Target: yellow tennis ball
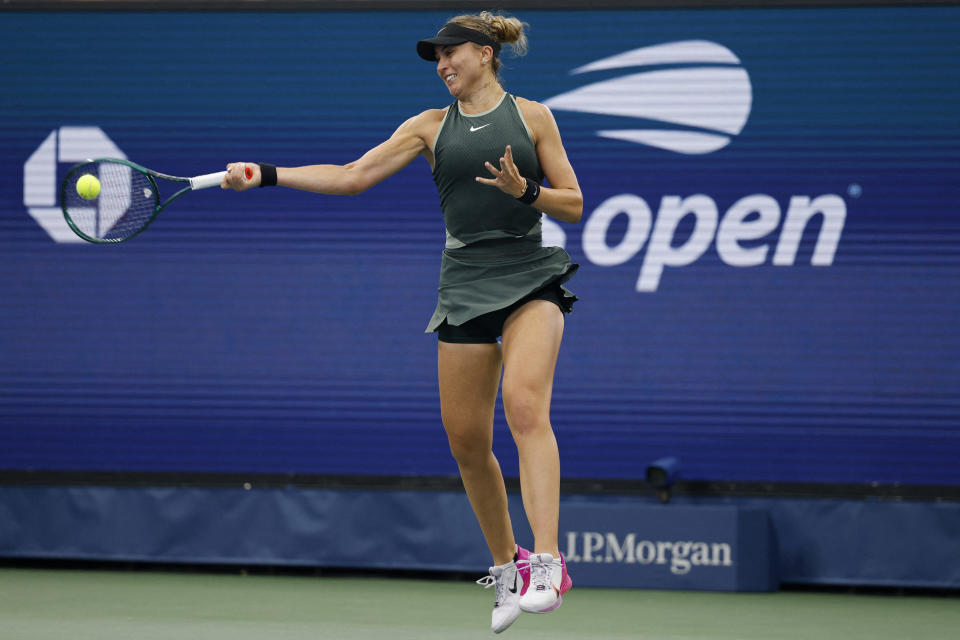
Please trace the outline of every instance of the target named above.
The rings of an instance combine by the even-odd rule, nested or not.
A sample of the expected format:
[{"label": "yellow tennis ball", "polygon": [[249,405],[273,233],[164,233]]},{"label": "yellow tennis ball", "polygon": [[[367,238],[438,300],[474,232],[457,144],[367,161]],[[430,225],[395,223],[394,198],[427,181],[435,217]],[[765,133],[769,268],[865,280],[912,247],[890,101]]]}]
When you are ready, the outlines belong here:
[{"label": "yellow tennis ball", "polygon": [[85,174],[79,178],[76,184],[77,193],[83,198],[87,200],[95,199],[99,194],[101,189],[100,180],[91,174]]}]

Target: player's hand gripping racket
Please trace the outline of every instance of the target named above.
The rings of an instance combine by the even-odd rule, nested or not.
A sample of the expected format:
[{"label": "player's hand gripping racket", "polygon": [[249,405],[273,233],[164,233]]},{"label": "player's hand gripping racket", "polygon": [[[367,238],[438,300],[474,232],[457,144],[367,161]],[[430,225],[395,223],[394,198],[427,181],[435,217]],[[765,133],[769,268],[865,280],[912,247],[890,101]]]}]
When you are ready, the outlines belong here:
[{"label": "player's hand gripping racket", "polygon": [[[197,190],[221,185],[226,172],[220,172],[188,178],[166,175],[122,159],[102,158],[81,163],[71,168],[61,184],[60,193],[61,207],[68,225],[81,238],[92,243],[107,244],[119,243],[128,240],[146,229],[163,209],[185,194]],[[163,180],[184,186],[161,202],[159,185]],[[252,178],[252,170],[247,167],[246,174],[248,179]]]}]

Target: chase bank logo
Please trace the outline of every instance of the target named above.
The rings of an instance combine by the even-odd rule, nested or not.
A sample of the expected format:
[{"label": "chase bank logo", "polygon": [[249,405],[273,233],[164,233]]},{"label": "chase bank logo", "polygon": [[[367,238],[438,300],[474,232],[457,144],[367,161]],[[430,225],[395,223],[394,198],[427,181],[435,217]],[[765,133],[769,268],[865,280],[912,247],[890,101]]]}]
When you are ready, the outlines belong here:
[{"label": "chase bank logo", "polygon": [[24,164],[23,177],[24,181],[23,200],[28,213],[47,234],[57,243],[86,243],[70,229],[57,202],[60,166],[66,162],[68,166],[91,158],[104,157],[126,158],[125,154],[107,135],[101,128],[94,126],[63,126],[50,132],[43,142],[37,147]]},{"label": "chase bank logo", "polygon": [[633,128],[619,128],[596,131],[597,136],[647,145],[683,154],[707,154],[725,147],[741,132],[749,117],[752,104],[752,90],[749,76],[736,55],[725,47],[709,41],[690,40],[640,48],[602,59],[574,69],[571,75],[615,69],[640,68],[639,72],[593,83],[545,100],[544,104],[552,109],[636,119],[646,125]]}]

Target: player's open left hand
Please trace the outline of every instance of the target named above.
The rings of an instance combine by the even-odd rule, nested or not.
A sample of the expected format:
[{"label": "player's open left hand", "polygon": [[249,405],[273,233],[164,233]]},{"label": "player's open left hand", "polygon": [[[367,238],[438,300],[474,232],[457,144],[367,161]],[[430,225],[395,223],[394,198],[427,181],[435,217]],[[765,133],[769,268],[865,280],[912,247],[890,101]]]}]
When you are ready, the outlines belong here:
[{"label": "player's open left hand", "polygon": [[526,190],[526,180],[521,175],[513,159],[511,146],[507,144],[504,155],[499,159],[499,170],[489,162],[485,162],[485,166],[494,178],[487,178],[477,177],[475,181],[496,187],[514,198],[520,197]]}]

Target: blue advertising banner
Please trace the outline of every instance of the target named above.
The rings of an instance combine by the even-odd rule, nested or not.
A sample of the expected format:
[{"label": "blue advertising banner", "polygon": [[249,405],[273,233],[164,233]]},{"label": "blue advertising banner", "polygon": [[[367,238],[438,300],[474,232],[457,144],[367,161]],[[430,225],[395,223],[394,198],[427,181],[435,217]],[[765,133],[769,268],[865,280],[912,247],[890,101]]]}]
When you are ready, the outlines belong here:
[{"label": "blue advertising banner", "polygon": [[[582,299],[568,320],[552,406],[565,478],[638,478],[649,459],[677,455],[688,479],[960,485],[960,333],[956,328],[960,305],[960,124],[960,7],[765,9],[525,12],[532,46],[524,59],[505,58],[504,87],[552,108],[586,200],[581,225],[545,222],[545,242],[562,245],[583,267],[569,286]],[[0,25],[3,67],[10,70],[0,102],[0,433],[0,470],[456,475],[440,422],[435,376],[435,337],[422,334],[432,311],[444,230],[428,164],[422,160],[356,198],[328,197],[276,189],[240,194],[210,190],[190,195],[163,213],[145,234],[122,246],[87,246],[69,232],[58,210],[56,186],[71,165],[88,157],[120,156],[169,174],[194,175],[220,170],[231,160],[267,161],[286,166],[353,161],[414,114],[452,102],[432,66],[416,57],[414,44],[450,17],[436,12],[200,13],[6,13]],[[495,448],[508,476],[519,475],[507,428],[498,416]]]},{"label": "blue advertising banner", "polygon": [[772,591],[778,587],[776,545],[767,511],[728,505],[694,506],[638,504],[634,502],[591,503],[572,501],[563,504],[561,520],[561,552],[580,586],[612,586],[638,588],[736,591]]},{"label": "blue advertising banner", "polygon": [[[308,566],[469,571],[484,572],[491,561],[467,498],[462,492],[360,491],[303,490],[292,487],[277,489],[131,488],[109,487],[0,487],[0,556],[93,559],[121,561]],[[562,506],[561,548],[576,586],[743,591],[776,590],[776,555],[769,518],[763,509],[729,505],[665,507],[630,501],[585,502],[567,499]],[[516,496],[511,514],[518,525],[518,543],[532,548],[533,540]]]},{"label": "blue advertising banner", "polygon": [[[155,487],[56,487],[0,486],[0,557],[16,558],[81,559],[105,561],[329,567],[485,572],[491,559],[465,493],[441,491],[375,491],[248,487],[244,488]],[[960,535],[960,504],[947,502],[938,503],[751,498],[706,503],[679,498],[667,506],[636,497],[566,495],[561,498],[560,551],[565,555],[575,587],[608,586],[637,588],[757,591],[777,589],[778,583],[928,587],[946,589],[960,588],[960,567],[956,562],[956,541]],[[519,544],[529,548],[534,543],[517,494],[512,496],[511,515]]]}]

